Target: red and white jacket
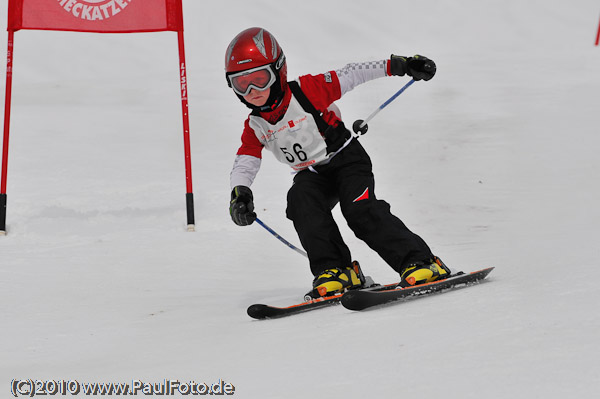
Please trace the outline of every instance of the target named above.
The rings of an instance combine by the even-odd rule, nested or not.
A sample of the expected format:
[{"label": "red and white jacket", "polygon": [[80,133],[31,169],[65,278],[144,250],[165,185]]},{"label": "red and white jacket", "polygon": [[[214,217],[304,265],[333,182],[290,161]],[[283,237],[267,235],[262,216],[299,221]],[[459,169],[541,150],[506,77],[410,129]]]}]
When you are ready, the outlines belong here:
[{"label": "red and white jacket", "polygon": [[[325,142],[312,115],[305,111],[287,88],[281,105],[274,110],[256,115],[250,114],[245,123],[241,139],[243,143],[238,150],[230,176],[231,189],[239,185],[250,187],[260,168],[263,147],[272,152],[277,160],[292,167],[297,172],[316,165],[328,162],[335,154],[327,155]],[[389,59],[375,62],[351,63],[340,69],[317,75],[304,75],[297,79],[303,92],[318,111],[323,113],[322,117],[329,125],[334,125],[340,121],[339,111],[334,102],[358,85],[374,79],[390,75]]]}]

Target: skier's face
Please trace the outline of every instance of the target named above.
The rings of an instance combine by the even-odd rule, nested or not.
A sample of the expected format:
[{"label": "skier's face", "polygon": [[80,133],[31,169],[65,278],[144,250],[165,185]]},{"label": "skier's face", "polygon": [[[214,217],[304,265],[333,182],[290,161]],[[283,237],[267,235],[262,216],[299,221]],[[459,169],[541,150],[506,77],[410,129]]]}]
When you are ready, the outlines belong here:
[{"label": "skier's face", "polygon": [[254,106],[258,106],[259,107],[265,105],[269,97],[270,93],[270,88],[265,89],[267,90],[260,91],[253,88],[244,98],[245,101]]}]

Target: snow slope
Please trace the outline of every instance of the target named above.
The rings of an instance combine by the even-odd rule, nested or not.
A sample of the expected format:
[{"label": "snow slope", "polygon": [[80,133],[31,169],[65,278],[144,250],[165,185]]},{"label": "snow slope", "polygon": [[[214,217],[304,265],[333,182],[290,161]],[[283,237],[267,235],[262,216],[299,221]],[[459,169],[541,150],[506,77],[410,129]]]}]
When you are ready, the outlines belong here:
[{"label": "snow slope", "polygon": [[[23,31],[15,34],[15,67],[8,184],[8,235],[0,238],[0,397],[9,397],[11,379],[59,379],[95,382],[158,382],[168,379],[212,383],[221,379],[234,385],[236,398],[366,397],[447,398],[590,398],[600,393],[598,285],[599,206],[600,48],[593,45],[600,11],[597,1],[506,0],[325,2],[184,0],[197,232],[185,232],[185,189],[175,33],[108,35]],[[438,63],[438,73],[432,81],[416,83],[371,122],[369,133],[360,140],[372,156],[380,197],[454,269],[472,270],[486,266],[497,267],[485,284],[362,313],[334,307],[286,319],[258,322],[245,315],[251,303],[289,304],[300,299],[312,281],[306,261],[256,225],[240,229],[228,219],[229,172],[247,111],[224,84],[223,54],[231,38],[249,26],[264,26],[276,36],[287,54],[290,77],[338,68],[349,62],[383,59],[391,54],[426,54]],[[285,215],[285,195],[292,179],[288,170],[267,154],[253,188],[260,218],[291,242],[299,242]],[[384,78],[359,87],[338,102],[347,123],[364,118],[406,82],[406,78]],[[397,278],[393,271],[350,232],[337,212],[344,236],[367,273],[383,283]],[[2,6],[0,20],[6,20],[6,6]]]}]

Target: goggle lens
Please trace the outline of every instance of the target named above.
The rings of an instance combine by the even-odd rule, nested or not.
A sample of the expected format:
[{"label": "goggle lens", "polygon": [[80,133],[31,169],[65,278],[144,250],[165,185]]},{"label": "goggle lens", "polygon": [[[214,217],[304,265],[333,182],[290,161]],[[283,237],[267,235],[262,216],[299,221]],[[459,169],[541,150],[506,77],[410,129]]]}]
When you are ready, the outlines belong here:
[{"label": "goggle lens", "polygon": [[262,68],[262,69],[247,71],[237,74],[228,76],[233,89],[238,94],[243,96],[248,95],[252,88],[261,91],[265,90],[271,86],[276,80],[274,75],[270,68]]}]

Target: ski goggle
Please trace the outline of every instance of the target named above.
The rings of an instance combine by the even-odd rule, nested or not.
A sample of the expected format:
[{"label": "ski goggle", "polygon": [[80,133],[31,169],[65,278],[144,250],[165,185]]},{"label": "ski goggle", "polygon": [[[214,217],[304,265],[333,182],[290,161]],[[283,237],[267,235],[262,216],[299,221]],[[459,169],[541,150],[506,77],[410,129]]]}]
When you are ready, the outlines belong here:
[{"label": "ski goggle", "polygon": [[276,80],[276,77],[269,64],[259,67],[228,75],[228,79],[231,87],[237,95],[245,96],[249,94],[252,89],[255,89],[259,91],[263,91],[270,87]]}]

